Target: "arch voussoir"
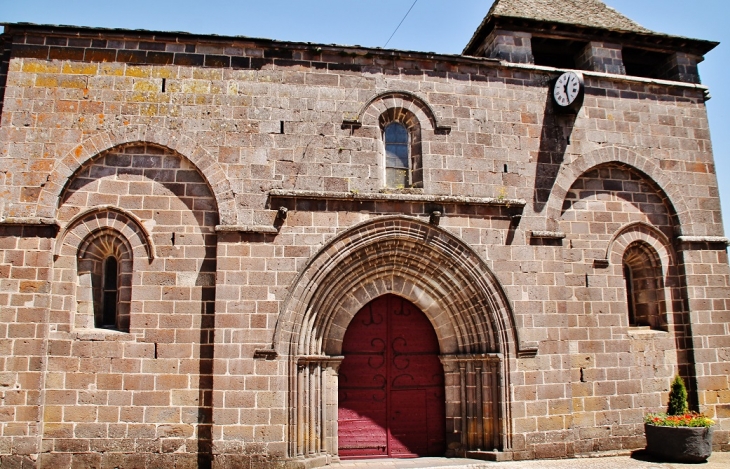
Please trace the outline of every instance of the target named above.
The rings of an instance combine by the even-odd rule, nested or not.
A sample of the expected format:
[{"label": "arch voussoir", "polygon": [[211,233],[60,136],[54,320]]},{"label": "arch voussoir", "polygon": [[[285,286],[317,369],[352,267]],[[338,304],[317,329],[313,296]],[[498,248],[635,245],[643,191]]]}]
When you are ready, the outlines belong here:
[{"label": "arch voussoir", "polygon": [[234,205],[235,197],[225,172],[213,156],[188,136],[177,136],[170,130],[143,126],[126,125],[114,128],[89,137],[62,157],[53,168],[40,194],[36,210],[36,216],[47,218],[55,218],[59,202],[67,183],[82,166],[103,153],[116,147],[133,144],[151,144],[171,150],[190,161],[200,172],[210,187],[218,206],[220,223],[226,225],[238,225],[238,215]]},{"label": "arch voussoir", "polygon": [[434,323],[449,318],[451,329],[442,328],[445,334],[455,336],[461,345],[458,353],[482,353],[487,352],[514,353],[517,346],[514,325],[507,302],[496,279],[476,253],[446,232],[417,220],[394,216],[364,223],[332,240],[310,263],[297,280],[275,332],[274,345],[280,353],[288,355],[325,353],[324,349],[317,349],[312,344],[328,344],[324,334],[333,332],[332,325],[341,326],[347,321],[340,317],[344,307],[351,317],[367,302],[384,293],[397,293],[422,308]]},{"label": "arch voussoir", "polygon": [[652,160],[628,149],[615,146],[611,146],[598,149],[574,159],[562,167],[555,181],[547,205],[548,220],[560,220],[563,202],[568,192],[578,178],[587,172],[599,166],[612,163],[627,165],[644,174],[658,186],[661,190],[676,214],[680,227],[691,227],[693,222],[691,211],[680,187]]},{"label": "arch voussoir", "polygon": [[[454,396],[452,400],[460,402],[459,390],[468,386],[466,375],[489,373],[489,391],[494,403],[509,402],[509,360],[517,357],[518,341],[513,317],[501,286],[480,257],[468,246],[446,231],[411,217],[390,216],[364,222],[339,235],[314,256],[295,281],[276,328],[273,346],[288,363],[289,381],[290,425],[288,439],[290,456],[303,455],[306,441],[298,436],[298,429],[316,426],[336,428],[335,416],[323,421],[318,416],[299,411],[304,402],[317,401],[321,406],[334,405],[315,387],[324,375],[336,387],[337,369],[346,333],[353,318],[368,304],[387,295],[394,295],[405,299],[425,314],[435,331],[448,384],[446,392]],[[490,439],[511,434],[510,406],[504,406],[501,419],[496,412],[491,413]],[[452,435],[450,443],[467,450],[471,447],[470,436]],[[455,409],[459,406],[448,406],[446,421],[455,422],[460,418]],[[477,409],[471,397],[461,404],[464,409]],[[467,419],[476,418],[468,413]]]}]

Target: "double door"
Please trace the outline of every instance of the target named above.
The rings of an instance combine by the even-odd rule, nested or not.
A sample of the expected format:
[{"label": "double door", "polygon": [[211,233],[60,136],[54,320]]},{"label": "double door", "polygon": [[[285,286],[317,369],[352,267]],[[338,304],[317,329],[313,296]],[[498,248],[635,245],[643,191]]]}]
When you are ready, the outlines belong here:
[{"label": "double door", "polygon": [[445,410],[443,368],[438,358],[439,350],[436,334],[426,316],[411,303],[395,295],[387,295],[370,302],[353,318],[346,332],[343,343],[344,358],[339,371],[338,407],[338,437],[340,458],[348,458],[440,456],[445,452]]}]

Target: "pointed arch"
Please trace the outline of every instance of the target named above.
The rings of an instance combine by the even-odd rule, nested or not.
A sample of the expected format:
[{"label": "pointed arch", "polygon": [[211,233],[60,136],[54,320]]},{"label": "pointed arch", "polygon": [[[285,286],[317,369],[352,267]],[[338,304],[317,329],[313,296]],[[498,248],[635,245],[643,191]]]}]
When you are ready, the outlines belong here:
[{"label": "pointed arch", "polygon": [[68,183],[76,172],[86,163],[101,154],[116,147],[131,144],[152,144],[168,150],[189,161],[197,168],[208,184],[216,200],[220,223],[226,225],[237,225],[237,212],[235,206],[235,198],[226,174],[215,158],[206,150],[189,137],[169,130],[141,125],[127,125],[114,128],[89,137],[59,160],[51,171],[39,197],[37,212],[38,217],[54,218],[62,195]]},{"label": "pointed arch", "polygon": [[[494,448],[507,449],[512,447],[512,422],[510,400],[510,372],[521,348],[509,303],[498,281],[483,261],[468,245],[444,230],[411,217],[387,216],[361,223],[339,235],[322,248],[309,262],[293,283],[274,332],[273,347],[287,363],[289,420],[287,444],[289,457],[309,457],[316,455],[337,453],[337,420],[329,409],[337,408],[338,370],[345,332],[354,316],[370,301],[390,293],[406,299],[424,313],[435,330],[445,371],[449,401],[458,404],[447,406],[447,425],[461,426],[461,431],[447,436],[449,448],[461,453],[478,447],[486,440]],[[473,385],[482,390],[482,381],[489,392],[473,395],[465,391]],[[475,409],[492,409],[481,413]],[[326,411],[311,412],[318,408]]]},{"label": "pointed arch", "polygon": [[509,304],[496,278],[477,254],[459,239],[441,229],[409,217],[394,216],[380,218],[357,225],[331,241],[311,260],[295,281],[274,333],[274,346],[281,355],[338,355],[347,325],[354,315],[371,300],[387,293],[397,294],[416,305],[430,318],[439,338],[442,353],[498,353],[515,357],[520,348],[513,317]]}]

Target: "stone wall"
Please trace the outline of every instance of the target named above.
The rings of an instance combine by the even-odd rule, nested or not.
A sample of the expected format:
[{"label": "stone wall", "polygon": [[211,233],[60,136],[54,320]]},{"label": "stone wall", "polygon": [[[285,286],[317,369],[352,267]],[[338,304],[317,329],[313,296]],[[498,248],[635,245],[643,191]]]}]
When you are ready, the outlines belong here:
[{"label": "stone wall", "polygon": [[[494,60],[235,39],[113,34],[72,37],[63,29],[10,30],[13,43],[0,129],[3,250],[0,285],[3,417],[0,428],[2,458],[36,458],[59,467],[106,461],[127,465],[266,464],[297,457],[327,462],[336,452],[332,421],[316,421],[330,432],[305,452],[295,442],[297,425],[315,425],[297,413],[298,367],[304,362],[336,384],[337,338],[364,299],[394,287],[432,318],[443,352],[496,363],[501,430],[495,447],[474,448],[461,423],[477,417],[463,411],[456,374],[447,381],[451,452],[500,449],[512,459],[561,456],[642,447],[641,417],[663,406],[672,376],[678,372],[690,378],[695,406],[718,419],[716,444],[725,448],[730,427],[727,376],[727,262],[702,87],[586,72],[586,100],[578,116],[556,116],[550,107],[549,82],[558,73],[546,68],[502,65]],[[101,229],[122,233],[131,253],[129,333],[94,329],[88,289],[76,258],[87,237]],[[635,330],[629,326],[621,264],[624,250],[636,240],[651,246],[662,260],[667,313],[666,330]],[[404,111],[419,123],[423,187],[385,191],[381,116]],[[368,263],[356,258],[328,264],[346,253],[365,256],[358,243],[370,238],[393,254]],[[465,259],[450,272],[462,281],[441,280],[434,260],[455,257]],[[362,298],[337,286],[361,277]],[[464,321],[464,337],[450,325]],[[333,401],[318,401],[333,414]]]}]

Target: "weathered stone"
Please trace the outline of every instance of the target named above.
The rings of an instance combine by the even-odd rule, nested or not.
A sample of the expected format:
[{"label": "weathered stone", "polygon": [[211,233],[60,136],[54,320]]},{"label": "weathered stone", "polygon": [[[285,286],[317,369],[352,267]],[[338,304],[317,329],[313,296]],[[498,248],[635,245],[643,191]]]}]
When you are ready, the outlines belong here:
[{"label": "weathered stone", "polygon": [[[454,457],[472,451],[517,460],[641,448],[643,413],[662,409],[671,378],[678,373],[688,379],[693,406],[718,420],[716,441],[728,441],[730,281],[702,86],[695,86],[697,57],[677,50],[652,77],[632,75],[632,44],[622,32],[587,37],[569,58],[583,71],[587,96],[578,115],[556,115],[546,97],[565,65],[543,63],[545,50],[565,38],[501,22],[488,36],[474,35],[475,54],[503,60],[228,38],[7,24],[4,35],[9,56],[0,66],[2,113],[0,238],[0,462],[11,467],[275,467],[324,464],[337,454],[338,374],[346,331],[353,317],[375,299],[390,293],[408,300],[428,317],[438,339],[443,374],[445,453]],[[400,144],[410,153],[410,176],[389,182],[386,155]],[[383,139],[386,126],[397,121],[405,130],[405,143]],[[113,303],[111,319],[104,316],[104,298]]]}]

